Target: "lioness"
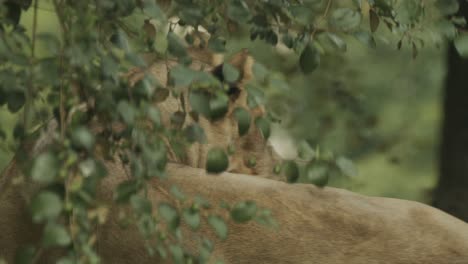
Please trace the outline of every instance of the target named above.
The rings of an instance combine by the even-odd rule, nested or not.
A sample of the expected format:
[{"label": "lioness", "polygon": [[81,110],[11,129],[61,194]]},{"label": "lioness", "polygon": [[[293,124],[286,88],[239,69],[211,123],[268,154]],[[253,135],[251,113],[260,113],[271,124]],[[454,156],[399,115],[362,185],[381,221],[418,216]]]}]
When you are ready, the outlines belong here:
[{"label": "lioness", "polygon": [[[246,199],[255,200],[259,206],[271,208],[280,228],[275,230],[254,223],[238,224],[228,221],[229,235],[226,241],[219,241],[204,221],[199,233],[215,241],[215,248],[209,263],[222,259],[226,263],[239,263],[344,264],[382,263],[391,264],[468,264],[468,228],[467,224],[436,209],[419,203],[395,199],[368,197],[333,188],[318,188],[312,185],[293,184],[240,174],[223,173],[215,177],[206,174],[205,170],[178,164],[170,164],[168,168],[169,180],[154,180],[148,194],[155,207],[160,201],[175,202],[166,194],[175,183],[188,197],[199,194],[216,206],[221,200],[231,203]],[[172,263],[170,259],[148,256],[143,240],[136,228],[122,229],[117,222],[117,210],[112,206],[107,222],[97,230],[97,250],[104,263],[128,264],[133,263]],[[26,202],[16,186],[6,189],[0,204],[0,256],[11,262],[16,249],[26,243],[37,243],[41,229],[28,222]],[[100,196],[103,202],[111,202],[114,188],[127,177],[122,165],[116,162],[105,162],[110,175],[100,184]],[[187,228],[183,226],[184,246],[187,251],[195,252],[199,241]],[[13,161],[0,178],[0,186],[20,172]],[[38,263],[49,263],[47,251]]]}]

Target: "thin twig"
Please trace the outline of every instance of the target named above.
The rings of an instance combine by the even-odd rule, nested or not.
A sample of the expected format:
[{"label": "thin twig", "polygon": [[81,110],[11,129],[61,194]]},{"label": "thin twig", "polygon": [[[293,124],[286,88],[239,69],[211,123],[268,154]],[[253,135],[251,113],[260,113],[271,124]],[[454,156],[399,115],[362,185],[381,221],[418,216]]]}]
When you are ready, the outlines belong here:
[{"label": "thin twig", "polygon": [[[331,8],[332,0],[328,0],[327,5],[325,9],[323,14],[322,15],[317,21],[315,24],[317,25],[323,21],[328,15],[330,8]],[[314,30],[312,32],[310,36],[310,38],[313,38],[316,33],[317,33],[318,27],[314,26]]]},{"label": "thin twig", "polygon": [[23,115],[23,123],[25,131],[28,131],[29,127],[29,114],[32,102],[32,95],[34,91],[34,77],[35,53],[36,42],[37,26],[38,8],[38,4],[39,0],[35,0],[33,8],[34,8],[33,17],[32,31],[31,54],[30,69],[29,84],[26,90],[26,101],[24,106]]},{"label": "thin twig", "polygon": [[[63,79],[64,71],[64,64],[63,59],[64,55],[64,51],[63,46],[60,51],[60,63],[59,67],[60,73],[59,72],[60,80],[59,97],[59,101],[60,129],[60,138],[63,143],[65,132],[65,108],[64,83]],[[59,22],[62,33],[63,42],[67,43],[67,38],[66,33],[67,31],[63,16],[60,12],[60,4],[57,0],[53,1],[54,6]]]}]

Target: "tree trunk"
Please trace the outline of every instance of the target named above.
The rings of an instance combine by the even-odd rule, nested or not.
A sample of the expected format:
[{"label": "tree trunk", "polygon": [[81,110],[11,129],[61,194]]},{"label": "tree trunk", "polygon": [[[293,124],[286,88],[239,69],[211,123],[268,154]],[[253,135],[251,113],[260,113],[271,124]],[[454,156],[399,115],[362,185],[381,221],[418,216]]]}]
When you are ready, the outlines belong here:
[{"label": "tree trunk", "polygon": [[[439,180],[434,195],[433,205],[463,220],[468,222],[468,59],[464,59],[459,56],[452,42],[448,49],[447,73],[445,85],[444,106],[444,118],[443,122],[440,155]],[[463,16],[468,19],[468,3],[464,0],[460,0],[460,9],[458,15]]]}]

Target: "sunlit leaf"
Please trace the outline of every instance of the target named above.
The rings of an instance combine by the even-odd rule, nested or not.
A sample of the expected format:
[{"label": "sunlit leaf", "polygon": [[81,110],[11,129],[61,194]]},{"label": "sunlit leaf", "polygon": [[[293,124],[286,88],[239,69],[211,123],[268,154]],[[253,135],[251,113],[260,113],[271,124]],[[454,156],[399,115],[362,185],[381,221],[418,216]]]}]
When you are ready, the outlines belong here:
[{"label": "sunlit leaf", "polygon": [[185,208],[183,211],[182,215],[184,220],[187,224],[190,227],[195,230],[200,226],[200,214],[198,210],[195,210],[191,208]]},{"label": "sunlit leaf", "polygon": [[59,224],[51,223],[50,223],[45,226],[43,235],[42,240],[42,244],[46,247],[50,247],[59,246],[63,247],[69,245],[71,242],[71,238],[67,231],[65,227]]},{"label": "sunlit leaf", "polygon": [[55,180],[57,176],[59,163],[55,155],[49,152],[46,152],[39,155],[34,161],[31,171],[31,178],[35,181],[42,183],[49,183]]},{"label": "sunlit leaf", "polygon": [[31,212],[33,221],[37,223],[43,222],[47,220],[52,220],[59,216],[63,208],[63,204],[61,198],[56,194],[52,192],[46,191],[42,191],[33,198],[30,207]]},{"label": "sunlit leaf", "polygon": [[330,17],[329,22],[332,27],[339,30],[346,32],[348,32],[356,30],[359,26],[361,22],[361,14],[358,12],[354,10],[347,8],[338,8],[333,11]]},{"label": "sunlit leaf", "polygon": [[233,66],[228,63],[224,63],[223,66],[223,70],[222,68],[224,78],[226,82],[231,83],[236,82],[239,78],[240,74],[238,70]]},{"label": "sunlit leaf", "polygon": [[457,50],[461,57],[468,58],[468,34],[463,34],[454,40],[454,44]]},{"label": "sunlit leaf", "polygon": [[255,202],[253,201],[245,201],[237,203],[232,209],[231,212],[231,218],[235,221],[239,223],[243,223],[247,222],[251,220],[255,217],[257,210],[257,206]]},{"label": "sunlit leaf", "polygon": [[354,163],[350,160],[344,157],[338,157],[340,158],[336,159],[336,164],[341,171],[347,176],[351,177],[355,177],[358,175],[358,171]]},{"label": "sunlit leaf", "polygon": [[94,145],[95,141],[94,135],[85,127],[76,127],[72,133],[72,142],[74,146],[88,150],[88,151],[92,149]]},{"label": "sunlit leaf", "polygon": [[306,174],[305,178],[308,183],[311,183],[319,187],[322,187],[328,184],[329,178],[329,171],[330,169],[325,162],[313,162],[309,164],[308,164],[306,168]]},{"label": "sunlit leaf", "polygon": [[210,215],[208,218],[208,222],[213,229],[214,229],[216,234],[220,239],[224,240],[226,239],[228,234],[228,230],[227,226],[225,222],[220,216],[214,215]]},{"label": "sunlit leaf", "polygon": [[371,48],[375,49],[377,45],[376,46],[376,42],[374,38],[369,32],[365,31],[354,32],[354,37],[360,42],[366,46],[370,48]]}]

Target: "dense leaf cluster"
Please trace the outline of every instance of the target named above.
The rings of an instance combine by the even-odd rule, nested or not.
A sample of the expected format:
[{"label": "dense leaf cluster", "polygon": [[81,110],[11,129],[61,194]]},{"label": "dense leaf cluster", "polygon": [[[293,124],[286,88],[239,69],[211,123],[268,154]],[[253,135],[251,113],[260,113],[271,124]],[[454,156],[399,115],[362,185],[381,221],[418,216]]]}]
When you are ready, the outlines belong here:
[{"label": "dense leaf cluster", "polygon": [[[26,264],[33,259],[40,248],[63,247],[68,252],[59,263],[74,263],[78,260],[94,263],[100,261],[93,244],[94,226],[102,224],[108,209],[96,203],[96,186],[107,172],[96,150],[106,158],[118,160],[129,167],[131,177],[115,190],[114,201],[119,204],[130,204],[134,214],[122,216],[121,222],[135,224],[147,241],[148,253],[169,256],[178,264],[190,258],[203,262],[213,249],[213,243],[203,237],[199,256],[188,256],[180,247],[182,221],[195,231],[205,222],[224,240],[228,234],[225,216],[209,213],[212,206],[199,197],[192,201],[175,187],[170,191],[181,206],[165,203],[157,204],[157,212],[153,212],[151,202],[145,195],[150,178],[165,176],[168,151],[163,138],[168,138],[174,151],[194,142],[205,142],[203,131],[196,124],[180,130],[187,114],[202,115],[212,120],[223,118],[227,110],[229,84],[239,79],[239,72],[227,63],[221,68],[223,79],[187,68],[192,60],[186,47],[195,46],[218,52],[229,52],[229,43],[246,36],[252,41],[260,40],[297,58],[294,70],[307,74],[317,71],[327,56],[347,51],[347,42],[350,36],[374,49],[377,44],[375,37],[385,25],[398,40],[397,47],[411,45],[414,57],[425,42],[438,43],[458,36],[457,26],[464,26],[466,21],[453,15],[459,8],[456,0],[439,0],[429,6],[430,1],[408,0],[376,0],[360,1],[307,0],[299,1],[271,0],[183,0],[165,1],[143,0],[79,0],[26,1],[0,0],[0,106],[6,106],[11,113],[20,113],[22,117],[13,131],[14,138],[19,141],[41,132],[37,127],[54,117],[59,123],[58,134],[52,135],[54,143],[25,166],[29,179],[44,187],[32,198],[30,209],[33,222],[45,224],[42,243],[36,247],[26,246],[19,256]],[[299,93],[277,72],[256,63],[254,69],[255,81],[247,85],[249,107],[266,104],[269,114],[254,121],[266,140],[270,135],[270,122],[281,120],[292,126],[300,127],[300,114],[308,99],[291,96]],[[301,173],[306,181],[324,186],[333,170],[349,175],[357,174],[350,160],[321,155],[311,135],[300,151],[300,157],[306,161],[314,160],[303,167],[292,161],[271,169],[278,173],[283,170],[290,182],[296,182]],[[159,60],[179,59],[180,64],[170,71],[170,81],[167,88],[151,76],[146,76],[132,87],[122,74],[136,67],[145,68],[149,64],[139,55],[150,51]],[[252,220],[271,225],[269,211],[257,207],[254,201],[244,201],[234,205],[222,205],[234,221],[241,223]],[[189,103],[195,113],[177,112],[171,117],[172,127],[162,126],[160,114],[154,103],[164,101],[169,96],[180,97],[190,87],[191,94]],[[50,8],[57,17],[59,32],[49,33],[37,31],[37,10]],[[228,167],[226,153],[234,150],[212,149],[208,155],[207,169],[214,172],[224,171]],[[251,117],[246,109],[238,108],[234,113],[239,125],[238,131],[241,136],[248,131]],[[34,25],[26,28],[18,22],[27,8],[34,13]],[[335,97],[348,105],[355,105],[355,97],[337,88]],[[467,37],[462,35],[455,41],[462,55],[467,52]],[[99,132],[92,131],[92,122],[103,124]],[[72,224],[73,233],[63,223],[63,218]],[[166,223],[167,229],[159,229],[160,223]],[[115,123],[122,124],[120,129],[113,129]],[[5,138],[6,133],[0,129],[0,138]],[[425,39],[427,30],[432,39]],[[256,166],[253,159],[249,165]]]}]

